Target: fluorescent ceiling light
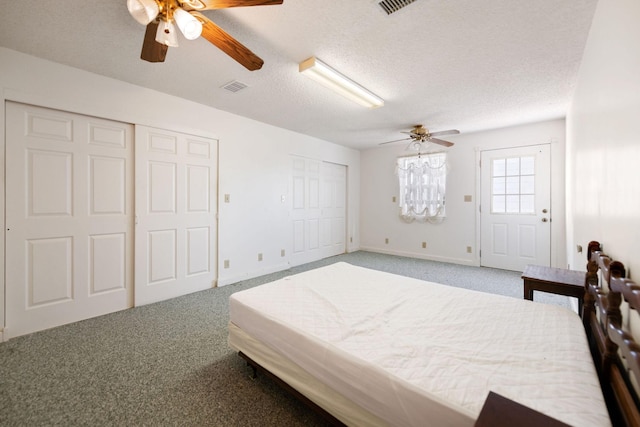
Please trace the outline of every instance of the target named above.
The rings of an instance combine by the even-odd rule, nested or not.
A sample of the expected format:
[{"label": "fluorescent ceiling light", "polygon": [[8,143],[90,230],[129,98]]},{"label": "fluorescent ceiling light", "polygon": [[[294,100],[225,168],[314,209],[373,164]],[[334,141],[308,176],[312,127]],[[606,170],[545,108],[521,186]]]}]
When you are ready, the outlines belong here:
[{"label": "fluorescent ceiling light", "polygon": [[338,72],[314,57],[312,57],[299,64],[299,71],[330,89],[366,107],[373,108],[384,106],[384,100],[353,81]]}]

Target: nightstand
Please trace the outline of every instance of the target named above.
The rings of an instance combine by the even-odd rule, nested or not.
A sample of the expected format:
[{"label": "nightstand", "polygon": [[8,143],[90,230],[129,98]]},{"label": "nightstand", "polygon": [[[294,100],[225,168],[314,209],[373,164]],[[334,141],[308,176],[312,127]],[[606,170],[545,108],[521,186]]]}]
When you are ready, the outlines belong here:
[{"label": "nightstand", "polygon": [[534,265],[527,265],[521,277],[524,281],[524,299],[533,300],[533,291],[539,291],[574,297],[578,299],[579,313],[581,315],[585,287],[584,287],[586,272]]}]

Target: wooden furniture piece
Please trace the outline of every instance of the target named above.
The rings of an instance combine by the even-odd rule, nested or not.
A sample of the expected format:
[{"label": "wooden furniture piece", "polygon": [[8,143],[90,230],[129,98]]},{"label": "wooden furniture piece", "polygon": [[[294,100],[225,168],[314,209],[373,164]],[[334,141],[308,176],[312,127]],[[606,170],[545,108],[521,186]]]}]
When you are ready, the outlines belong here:
[{"label": "wooden furniture piece", "polygon": [[504,397],[494,392],[490,392],[478,418],[473,427],[511,427],[515,426],[522,427],[569,427],[568,425],[525,406]]},{"label": "wooden furniture piece", "polygon": [[[583,314],[583,321],[610,415],[614,426],[640,426],[640,399],[639,392],[632,384],[640,384],[640,345],[624,326],[621,309],[623,299],[628,305],[629,311],[640,312],[640,286],[625,277],[626,271],[623,263],[613,260],[602,252],[601,244],[593,240],[588,246],[587,259],[588,257]],[[635,330],[636,336],[640,332]]]},{"label": "wooden furniture piece", "polygon": [[583,300],[585,288],[584,287],[586,272],[556,268],[534,265],[527,265],[521,277],[524,282],[524,299],[533,300],[533,291],[539,291],[574,297],[578,299],[579,313],[582,313]]}]

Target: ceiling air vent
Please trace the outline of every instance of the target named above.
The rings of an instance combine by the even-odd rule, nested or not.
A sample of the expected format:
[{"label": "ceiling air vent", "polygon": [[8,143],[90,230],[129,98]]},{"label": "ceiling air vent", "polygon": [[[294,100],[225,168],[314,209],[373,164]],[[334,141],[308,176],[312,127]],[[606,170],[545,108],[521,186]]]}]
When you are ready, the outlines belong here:
[{"label": "ceiling air vent", "polygon": [[234,80],[220,87],[234,93],[238,92],[239,91],[248,87],[247,85],[239,81],[235,80]]},{"label": "ceiling air vent", "polygon": [[416,0],[384,0],[378,3],[387,14],[389,15],[414,2]]}]

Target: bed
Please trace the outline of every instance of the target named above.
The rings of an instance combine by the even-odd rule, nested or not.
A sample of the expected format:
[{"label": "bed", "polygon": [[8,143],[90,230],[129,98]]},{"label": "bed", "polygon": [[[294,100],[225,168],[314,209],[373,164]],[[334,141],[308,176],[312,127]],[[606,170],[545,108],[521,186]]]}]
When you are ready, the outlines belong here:
[{"label": "bed", "polygon": [[[565,308],[457,288],[341,263],[337,263],[233,294],[230,298],[229,344],[254,368],[266,372],[312,406],[321,410],[333,423],[351,425],[470,426],[475,423],[490,392],[571,425],[588,426],[612,425],[607,408],[606,393],[601,389],[602,369],[594,360],[590,351],[599,346],[591,334],[586,334],[580,317]],[[593,324],[601,324],[602,315],[594,315]],[[591,284],[595,283],[592,275],[587,274]]]}]

